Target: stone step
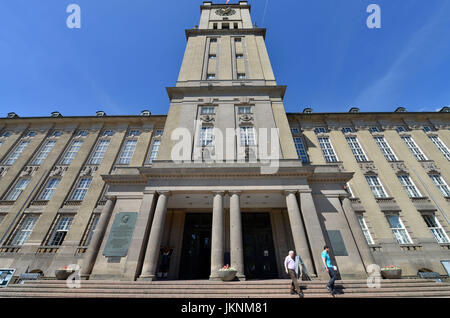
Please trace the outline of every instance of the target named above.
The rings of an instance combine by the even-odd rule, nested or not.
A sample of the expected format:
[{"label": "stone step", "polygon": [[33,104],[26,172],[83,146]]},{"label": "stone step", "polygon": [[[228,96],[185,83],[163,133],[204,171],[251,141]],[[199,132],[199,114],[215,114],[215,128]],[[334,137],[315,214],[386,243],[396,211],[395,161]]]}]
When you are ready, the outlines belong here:
[{"label": "stone step", "polygon": [[[260,284],[256,285],[242,284],[231,284],[223,283],[199,285],[189,284],[163,284],[153,283],[141,284],[129,283],[103,284],[98,282],[94,284],[86,284],[84,280],[81,283],[83,288],[109,288],[113,289],[120,288],[124,289],[143,288],[165,289],[176,288],[198,289],[199,288],[205,289],[224,288],[246,289],[250,288],[273,289],[283,289],[290,286],[290,281],[282,283],[272,284]],[[415,282],[411,283],[398,284],[390,283],[381,283],[381,288],[402,287],[406,287],[411,288],[433,286],[437,285],[450,287],[450,284],[446,283],[426,282]],[[19,285],[17,284],[8,286],[11,288],[24,287],[33,288],[67,288],[66,282],[62,283],[36,282],[26,282],[25,284]],[[342,284],[336,283],[336,288],[368,288],[367,284]],[[321,284],[306,284],[299,282],[300,286],[310,289],[313,288],[323,288],[327,283],[326,281]]]},{"label": "stone step", "polygon": [[[17,293],[11,292],[9,293],[2,294],[2,297],[29,298],[29,297],[36,298],[184,298],[261,298],[299,298],[299,296],[287,294],[277,294],[273,295],[267,294],[245,294],[241,295],[229,294],[168,294],[142,294],[138,293],[132,294],[93,293],[72,294],[62,293]],[[450,291],[440,291],[422,292],[415,291],[401,293],[397,292],[385,293],[381,295],[376,293],[339,294],[334,296],[336,298],[375,298],[386,297],[390,298],[401,297],[450,297]],[[329,298],[334,297],[329,294],[305,294],[305,298]]]},{"label": "stone step", "polygon": [[[73,289],[67,288],[63,290],[56,290],[52,288],[34,288],[18,287],[5,289],[0,292],[0,296],[8,292],[12,292],[13,291],[19,293],[26,292],[43,293],[62,292],[70,294],[87,293],[97,293],[128,294],[136,293],[147,294],[202,294],[206,293],[213,294],[285,294],[289,293],[289,289],[287,285],[285,288],[281,289],[245,288],[247,289],[226,288],[214,289],[192,289],[178,288],[156,289],[152,288],[148,289],[137,288],[131,289],[124,289],[120,288],[116,289],[94,288],[85,288]],[[411,288],[406,287],[400,288],[391,288],[371,289],[367,288],[353,288],[337,289],[345,293],[375,293],[404,292],[410,292]],[[440,286],[427,286],[416,290],[420,292],[425,291],[450,291],[449,286]],[[323,288],[311,289],[303,289],[304,294],[321,293],[328,293],[327,289]]]}]

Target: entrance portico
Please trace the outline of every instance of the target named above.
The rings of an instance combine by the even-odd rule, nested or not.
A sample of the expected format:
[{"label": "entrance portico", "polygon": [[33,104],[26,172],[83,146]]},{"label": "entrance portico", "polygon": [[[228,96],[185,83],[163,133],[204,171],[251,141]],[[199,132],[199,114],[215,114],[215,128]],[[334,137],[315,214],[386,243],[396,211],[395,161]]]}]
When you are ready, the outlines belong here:
[{"label": "entrance portico", "polygon": [[[327,197],[333,194],[333,198],[346,195],[341,185],[351,178],[351,173],[342,172],[334,165],[303,167],[298,161],[282,160],[278,172],[270,175],[261,175],[259,164],[235,163],[232,167],[216,164],[212,167],[201,164],[184,164],[182,168],[173,163],[156,161],[152,168],[123,169],[103,178],[109,185],[108,194],[117,198],[110,220],[114,220],[114,215],[123,211],[147,211],[146,216],[147,231],[137,229],[132,235],[129,255],[119,260],[111,259],[102,255],[111,225],[111,221],[103,238],[96,238],[102,242],[90,277],[101,279],[113,278],[147,280],[156,280],[160,261],[161,246],[173,249],[168,270],[168,279],[190,278],[217,280],[217,271],[227,263],[237,270],[239,280],[284,277],[283,260],[289,249],[293,249],[301,256],[310,277],[327,278],[321,267],[320,252],[324,244],[330,244],[323,212],[328,212]],[[345,228],[343,236],[354,264],[352,275],[365,276],[364,262],[360,257],[368,252],[360,253],[354,244],[346,243],[349,238],[346,234],[356,229]],[[346,218],[342,208],[334,212],[334,218]],[[208,215],[200,221],[195,221],[193,214]],[[256,233],[261,233],[259,245],[255,243]],[[130,276],[130,269],[124,265],[136,264]],[[189,266],[196,266],[197,274],[188,270]],[[195,257],[196,264],[190,263],[188,255]],[[349,210],[349,205],[345,204],[346,213],[355,213]],[[258,222],[265,225],[256,226]],[[316,201],[320,206],[317,210]]]}]

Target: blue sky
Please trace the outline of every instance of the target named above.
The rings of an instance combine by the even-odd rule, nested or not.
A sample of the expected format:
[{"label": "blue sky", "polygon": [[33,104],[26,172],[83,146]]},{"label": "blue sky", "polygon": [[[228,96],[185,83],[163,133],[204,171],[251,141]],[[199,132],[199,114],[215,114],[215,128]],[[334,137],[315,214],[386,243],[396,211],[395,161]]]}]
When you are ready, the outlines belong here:
[{"label": "blue sky", "polygon": [[[150,109],[153,114],[164,114],[168,112],[169,101],[164,87],[175,85],[186,44],[184,30],[198,24],[202,1],[192,0],[155,1],[143,0],[47,0],[43,1],[23,0],[1,0],[0,5],[0,117],[13,110],[21,116],[47,116],[56,109],[64,115],[94,115],[96,110],[104,110],[110,115],[137,114],[144,109]],[[450,104],[450,1],[446,0],[319,0],[250,0],[253,20],[260,26],[268,29],[266,42],[278,85],[288,85],[284,106],[288,112],[298,112],[309,106],[317,112],[346,111],[354,105],[364,111],[392,111],[399,106],[406,107],[408,111],[434,111]],[[82,28],[78,30],[66,28],[66,7],[73,2],[81,6],[82,13]],[[371,2],[381,6],[382,29],[368,29],[366,8]]]}]

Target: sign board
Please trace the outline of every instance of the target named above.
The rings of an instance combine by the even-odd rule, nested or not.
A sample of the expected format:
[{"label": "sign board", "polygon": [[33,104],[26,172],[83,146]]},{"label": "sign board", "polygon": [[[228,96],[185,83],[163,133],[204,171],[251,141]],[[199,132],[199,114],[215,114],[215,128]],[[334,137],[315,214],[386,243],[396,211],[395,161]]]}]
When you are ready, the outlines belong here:
[{"label": "sign board", "polygon": [[334,256],[348,256],[348,252],[347,251],[340,231],[338,230],[328,230],[328,235],[331,245],[331,246]]},{"label": "sign board", "polygon": [[110,231],[106,246],[102,254],[107,257],[123,257],[127,255],[136,223],[138,212],[121,212],[116,215]]},{"label": "sign board", "polygon": [[15,272],[15,269],[0,269],[0,287],[7,287]]}]

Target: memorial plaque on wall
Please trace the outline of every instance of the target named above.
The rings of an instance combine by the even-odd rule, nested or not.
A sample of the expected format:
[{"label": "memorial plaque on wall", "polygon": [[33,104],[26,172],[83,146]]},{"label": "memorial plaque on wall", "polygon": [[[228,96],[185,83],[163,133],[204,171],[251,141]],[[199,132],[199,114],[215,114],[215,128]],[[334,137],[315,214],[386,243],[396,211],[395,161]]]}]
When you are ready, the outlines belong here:
[{"label": "memorial plaque on wall", "polygon": [[348,256],[348,252],[347,251],[340,231],[338,230],[330,230],[328,231],[327,231],[331,246],[334,256]]},{"label": "memorial plaque on wall", "polygon": [[138,212],[121,212],[116,215],[104,250],[103,255],[107,257],[123,257],[127,255],[136,223]]}]

